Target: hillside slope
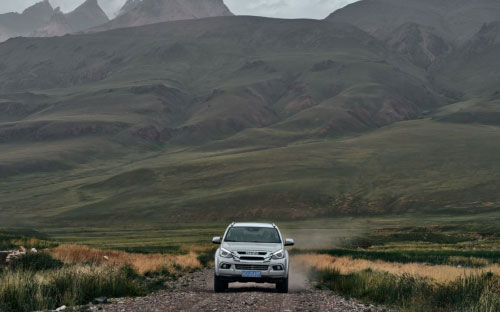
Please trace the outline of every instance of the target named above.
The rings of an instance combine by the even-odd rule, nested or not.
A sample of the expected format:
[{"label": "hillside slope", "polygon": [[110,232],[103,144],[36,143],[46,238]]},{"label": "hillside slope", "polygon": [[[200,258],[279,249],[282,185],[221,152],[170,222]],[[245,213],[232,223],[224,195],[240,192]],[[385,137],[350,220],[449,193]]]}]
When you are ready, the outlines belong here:
[{"label": "hillside slope", "polygon": [[[447,48],[421,25],[407,24],[392,34],[427,43],[424,50],[440,59],[439,66],[416,62],[426,59],[411,53],[413,42],[379,40],[351,25],[326,21],[269,19],[253,17],[219,17],[169,22],[102,32],[51,38],[14,38],[0,46],[0,224],[49,225],[63,223],[71,225],[120,225],[248,218],[283,218],[416,212],[471,213],[499,208],[498,149],[499,128],[494,118],[457,118],[456,114],[487,105],[487,111],[494,111],[498,103],[490,93],[495,84],[483,90],[481,78],[496,52],[496,26],[490,25],[473,38],[484,43],[439,54]],[[464,62],[464,72],[452,70]],[[472,68],[479,74],[470,77]]]},{"label": "hillside slope", "polygon": [[500,65],[496,60],[500,52],[500,21],[488,24],[485,24],[477,34],[460,49],[455,52],[442,62],[436,71],[436,75],[450,86],[471,95],[489,98],[494,98],[500,96],[500,91],[498,85],[500,74]]},{"label": "hillside slope", "polygon": [[[247,17],[228,17],[189,21],[183,21],[86,35],[38,40],[34,39],[12,40],[0,47],[0,54],[3,60],[0,75],[0,89],[5,92],[75,87],[77,91],[61,99],[53,98],[56,103],[18,122],[2,126],[0,135],[14,141],[17,133],[36,141],[40,127],[60,119],[55,117],[64,114],[81,120],[81,112],[103,119],[103,112],[113,111],[113,125],[120,120],[122,130],[146,132],[153,142],[169,141],[195,143],[230,135],[247,128],[270,126],[292,133],[296,132],[295,136],[326,135],[363,131],[418,116],[423,111],[438,107],[446,103],[446,98],[432,89],[423,72],[402,59],[392,54],[373,38],[351,26],[310,20],[287,21]],[[122,98],[128,95],[137,98],[153,97],[158,105],[143,101],[144,108],[124,105]],[[96,104],[105,99],[106,105]],[[56,52],[52,48],[55,44],[59,47]]]},{"label": "hillside slope", "polygon": [[434,29],[438,35],[447,40],[462,43],[466,41],[479,31],[483,24],[498,20],[500,15],[500,2],[493,0],[477,0],[473,1],[463,0],[363,0],[349,5],[331,14],[327,20],[352,24],[384,40],[398,28],[407,23],[413,23]]},{"label": "hillside slope", "polygon": [[344,22],[355,26],[369,33],[383,41],[395,52],[400,53],[414,64],[424,69],[428,69],[433,65],[446,57],[455,50],[460,50],[462,46],[474,37],[484,24],[500,20],[500,2],[493,0],[478,0],[474,1],[460,0],[445,0],[441,1],[427,0],[363,0],[351,4],[332,13],[326,20],[336,22]]}]

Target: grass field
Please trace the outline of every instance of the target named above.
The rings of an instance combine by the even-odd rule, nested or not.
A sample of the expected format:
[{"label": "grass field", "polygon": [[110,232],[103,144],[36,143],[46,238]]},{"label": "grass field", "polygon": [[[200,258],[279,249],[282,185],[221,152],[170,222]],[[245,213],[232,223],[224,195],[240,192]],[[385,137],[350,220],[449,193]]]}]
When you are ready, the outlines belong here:
[{"label": "grass field", "polygon": [[[487,143],[498,139],[499,133],[495,126],[453,124],[426,119],[399,123],[364,135],[337,139],[331,138],[303,141],[285,146],[270,146],[265,137],[257,143],[238,149],[231,148],[232,137],[217,143],[217,148],[207,145],[199,148],[171,149],[135,154],[115,160],[112,166],[106,162],[100,162],[57,174],[35,174],[15,176],[0,182],[2,223],[38,227],[45,225],[66,224],[75,228],[88,225],[117,227],[127,225],[161,228],[163,224],[190,222],[210,223],[219,220],[229,221],[244,218],[291,219],[353,215],[384,215],[390,213],[422,213],[437,212],[448,215],[483,213],[497,210],[500,202],[495,188],[498,182],[496,155],[500,153],[496,145]],[[236,137],[245,136],[245,131]]]},{"label": "grass field", "polygon": [[347,297],[354,298],[367,302],[389,306],[401,311],[415,312],[419,311],[454,312],[479,311],[492,312],[500,310],[500,233],[497,221],[493,214],[480,216],[457,218],[450,217],[446,219],[435,216],[422,216],[418,218],[398,219],[371,219],[371,227],[361,235],[337,243],[335,248],[302,250],[298,249],[292,251],[294,264],[311,269],[319,287],[330,289]]},{"label": "grass field", "polygon": [[[152,291],[166,288],[166,282],[177,279],[180,275],[200,269],[203,265],[198,258],[199,254],[192,252],[180,255],[152,254],[137,254],[120,251],[101,250],[80,245],[61,245],[52,249],[47,249],[37,253],[30,253],[17,259],[6,267],[0,265],[0,312],[52,310],[63,305],[72,306],[85,305],[101,296],[114,297],[134,296],[145,295]],[[89,310],[82,306],[82,311]]]},{"label": "grass field", "polygon": [[[500,290],[497,285],[500,274],[500,231],[497,212],[469,215],[453,215],[438,214],[365,217],[346,217],[277,222],[285,236],[296,239],[296,246],[291,250],[293,267],[312,272],[312,278],[318,282],[318,287],[325,287],[343,295],[367,302],[381,304],[405,311],[481,311],[492,312],[499,307]],[[116,267],[131,266],[136,275],[132,278],[124,278],[117,270],[115,281],[127,282],[131,288],[122,293],[110,293],[105,288],[99,291],[116,296],[144,294],[173,276],[211,264],[214,250],[210,243],[212,236],[221,235],[228,223],[219,222],[194,224],[166,224],[154,227],[44,228],[40,232],[3,230],[3,240],[11,242],[14,237],[19,242],[28,242],[40,239],[52,243],[51,255],[65,263],[65,272],[77,269],[72,264],[91,263],[99,267],[85,271],[102,270],[102,265]],[[91,296],[78,288],[68,295],[68,304],[81,302],[81,297]],[[160,281],[144,284],[143,276]],[[8,270],[2,277],[9,280],[15,279]],[[30,241],[30,234],[38,237]]]}]

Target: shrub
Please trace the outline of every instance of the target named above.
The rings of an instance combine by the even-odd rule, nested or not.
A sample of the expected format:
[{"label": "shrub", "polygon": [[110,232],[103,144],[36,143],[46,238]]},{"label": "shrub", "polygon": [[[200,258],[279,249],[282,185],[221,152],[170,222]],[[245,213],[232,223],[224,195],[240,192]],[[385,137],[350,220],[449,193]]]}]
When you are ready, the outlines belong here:
[{"label": "shrub", "polygon": [[175,265],[181,271],[188,271],[196,269],[201,266],[194,252],[180,255],[164,254],[135,254],[122,251],[112,250],[103,250],[86,246],[78,245],[61,245],[50,252],[53,256],[67,264],[84,263],[99,265],[108,265],[112,264],[117,266],[130,265],[140,274],[157,271],[160,268],[166,266],[174,268]]},{"label": "shrub", "polygon": [[13,270],[27,270],[36,271],[56,269],[60,268],[64,265],[60,260],[54,259],[50,254],[44,253],[31,253],[22,256],[12,261],[9,266]]},{"label": "shrub", "polygon": [[85,304],[100,296],[115,297],[145,295],[147,287],[142,280],[130,277],[138,275],[132,271],[114,267],[73,266],[55,270],[37,272],[31,271],[6,271],[0,274],[0,303],[4,306],[0,306],[0,311],[28,311],[53,309],[63,305],[76,305]]},{"label": "shrub", "polygon": [[462,277],[448,284],[440,284],[425,278],[421,278],[408,275],[398,276],[383,272],[373,271],[369,269],[360,272],[344,275],[340,274],[339,270],[331,269],[316,272],[319,284],[343,295],[379,304],[397,306],[403,311],[410,311],[414,312],[421,311],[465,311],[480,311],[489,312],[500,311],[500,277],[487,273],[482,275]]},{"label": "shrub", "polygon": [[199,254],[197,258],[203,267],[208,267],[213,263],[215,255],[216,250],[218,249],[214,248],[211,248],[213,249],[204,250]]}]

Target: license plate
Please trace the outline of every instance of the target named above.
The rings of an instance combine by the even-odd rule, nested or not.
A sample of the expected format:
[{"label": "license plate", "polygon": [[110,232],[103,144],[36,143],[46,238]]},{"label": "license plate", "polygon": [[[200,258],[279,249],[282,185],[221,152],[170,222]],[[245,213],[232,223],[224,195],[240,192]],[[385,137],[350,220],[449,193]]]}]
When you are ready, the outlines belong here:
[{"label": "license plate", "polygon": [[243,271],[242,276],[243,277],[256,278],[260,278],[261,276],[261,272],[259,271]]}]

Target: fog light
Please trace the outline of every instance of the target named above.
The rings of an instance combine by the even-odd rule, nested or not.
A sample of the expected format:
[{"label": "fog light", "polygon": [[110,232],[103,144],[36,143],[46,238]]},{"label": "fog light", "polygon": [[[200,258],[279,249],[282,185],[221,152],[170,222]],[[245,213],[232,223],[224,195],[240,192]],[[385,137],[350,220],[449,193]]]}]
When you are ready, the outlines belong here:
[{"label": "fog light", "polygon": [[230,269],[231,268],[231,264],[224,263],[220,265],[221,269]]},{"label": "fog light", "polygon": [[281,265],[275,265],[272,267],[274,271],[279,271],[283,270],[283,266]]}]

